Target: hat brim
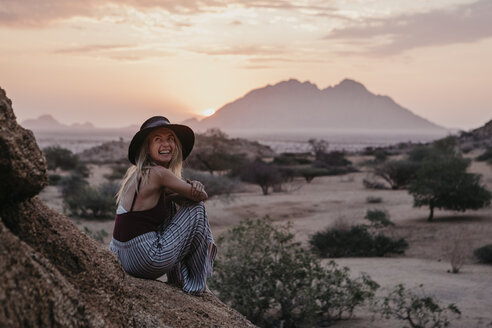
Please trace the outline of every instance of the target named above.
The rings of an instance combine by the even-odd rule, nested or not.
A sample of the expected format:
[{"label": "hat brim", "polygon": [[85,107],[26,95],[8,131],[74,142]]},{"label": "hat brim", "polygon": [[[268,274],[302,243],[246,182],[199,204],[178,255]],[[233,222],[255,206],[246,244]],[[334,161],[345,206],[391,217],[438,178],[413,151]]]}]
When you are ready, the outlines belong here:
[{"label": "hat brim", "polygon": [[137,132],[131,140],[128,152],[128,159],[132,164],[136,165],[136,158],[139,152],[142,145],[149,133],[157,129],[162,128],[166,128],[171,130],[175,133],[181,144],[182,152],[182,157],[184,161],[191,152],[194,145],[195,137],[193,130],[187,126],[178,124],[162,124],[160,125],[143,129]]}]

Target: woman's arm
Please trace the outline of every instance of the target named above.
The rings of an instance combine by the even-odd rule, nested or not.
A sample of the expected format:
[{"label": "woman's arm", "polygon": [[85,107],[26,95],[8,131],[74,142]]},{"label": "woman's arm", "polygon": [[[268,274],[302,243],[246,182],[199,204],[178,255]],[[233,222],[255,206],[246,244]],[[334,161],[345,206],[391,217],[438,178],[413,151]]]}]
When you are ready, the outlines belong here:
[{"label": "woman's arm", "polygon": [[[174,192],[190,200],[197,201],[202,201],[207,200],[208,196],[204,189],[202,184],[196,181],[185,182],[177,177],[169,170],[163,167],[157,166],[152,168],[151,173],[151,179],[156,181],[160,187],[164,187],[169,189]],[[156,175],[153,178],[152,175]]]}]

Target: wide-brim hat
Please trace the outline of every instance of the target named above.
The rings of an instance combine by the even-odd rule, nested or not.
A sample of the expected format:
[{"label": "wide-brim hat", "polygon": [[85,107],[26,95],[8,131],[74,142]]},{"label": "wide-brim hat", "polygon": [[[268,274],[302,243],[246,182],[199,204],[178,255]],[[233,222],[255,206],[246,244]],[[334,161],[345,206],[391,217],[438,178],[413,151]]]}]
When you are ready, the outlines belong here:
[{"label": "wide-brim hat", "polygon": [[149,133],[158,128],[166,128],[171,130],[175,133],[181,144],[183,161],[187,158],[191,151],[194,145],[195,137],[193,130],[187,126],[178,124],[171,124],[169,120],[162,116],[155,116],[146,120],[142,125],[139,130],[134,136],[131,141],[128,152],[128,159],[132,164],[136,164],[136,158],[138,155],[141,147]]}]

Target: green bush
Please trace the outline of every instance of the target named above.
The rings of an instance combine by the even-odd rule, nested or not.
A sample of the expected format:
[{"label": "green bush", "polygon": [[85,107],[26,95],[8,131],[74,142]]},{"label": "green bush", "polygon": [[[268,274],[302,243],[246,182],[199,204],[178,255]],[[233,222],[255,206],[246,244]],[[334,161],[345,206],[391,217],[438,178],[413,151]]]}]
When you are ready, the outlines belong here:
[{"label": "green bush", "polygon": [[413,291],[406,289],[403,284],[399,284],[385,297],[381,301],[376,303],[376,310],[383,317],[387,319],[392,318],[407,321],[412,328],[424,328],[429,327],[436,328],[447,327],[451,324],[447,315],[452,315],[458,319],[461,313],[457,306],[452,303],[446,306],[440,305],[438,300],[434,297],[425,295],[420,284],[420,295]]},{"label": "green bush", "polygon": [[366,219],[371,222],[372,227],[376,228],[376,229],[384,227],[392,226],[396,225],[390,220],[389,215],[386,211],[378,209],[374,209],[372,210],[367,210],[365,218]]},{"label": "green bush", "polygon": [[108,182],[96,188],[88,185],[84,185],[78,188],[73,192],[64,196],[64,203],[69,214],[86,218],[103,219],[108,219],[113,218],[116,208],[114,197],[118,188],[117,184],[110,182]]},{"label": "green bush", "polygon": [[374,196],[367,196],[366,198],[366,202],[369,203],[381,203],[382,201],[382,197]]},{"label": "green bush", "polygon": [[215,273],[210,282],[211,288],[217,291],[219,298],[240,312],[255,324],[265,327],[312,327],[318,322],[349,317],[353,314],[354,308],[373,298],[376,290],[379,286],[366,275],[353,279],[350,276],[348,268],[339,268],[333,261],[324,269],[314,256],[295,242],[289,226],[275,226],[269,218],[255,220],[244,220],[217,240],[221,252],[216,262]]},{"label": "green bush", "polygon": [[61,175],[57,174],[50,174],[49,173],[48,178],[49,185],[55,186],[59,184],[62,179]]},{"label": "green bush", "polygon": [[369,227],[365,225],[352,226],[349,230],[334,228],[329,228],[323,231],[317,233],[312,236],[309,242],[313,250],[321,256],[329,258],[348,257],[370,257],[375,256],[380,257],[390,253],[403,254],[408,247],[408,243],[403,238],[397,239],[392,239],[381,234],[373,235],[368,230]]},{"label": "green bush", "polygon": [[238,181],[227,176],[222,176],[212,175],[207,172],[202,172],[189,169],[185,169],[183,172],[183,177],[192,180],[196,180],[202,182],[209,197],[217,195],[224,195],[228,196],[235,191]]},{"label": "green bush", "polygon": [[240,178],[242,181],[251,183],[260,186],[264,195],[269,195],[269,189],[280,184],[285,181],[285,177],[283,176],[283,172],[278,166],[270,164],[265,163],[258,160],[253,162],[242,170],[240,174]]},{"label": "green bush", "polygon": [[112,165],[111,168],[111,173],[105,175],[104,177],[109,180],[118,180],[123,179],[128,169],[128,166],[126,165]]},{"label": "green bush", "polygon": [[485,263],[492,264],[492,244],[489,244],[482,247],[478,248],[474,250],[474,255],[480,262]]},{"label": "green bush", "polygon": [[308,168],[304,168],[298,169],[298,174],[305,178],[306,182],[309,183],[316,177],[333,175],[334,170],[326,169],[328,168],[310,167],[306,167]]},{"label": "green bush", "polygon": [[93,231],[89,229],[90,228],[84,226],[84,233],[97,241],[101,243],[104,243],[104,238],[108,236],[108,233],[104,230],[102,229],[97,231]]},{"label": "green bush", "polygon": [[56,146],[52,146],[42,149],[45,156],[47,161],[48,169],[53,170],[57,168],[61,168],[63,170],[72,170],[78,165],[79,161],[77,156],[73,154],[71,150]]},{"label": "green bush", "polygon": [[308,158],[311,157],[311,153],[282,153],[274,157],[273,163],[279,165],[291,165],[289,166],[297,165],[301,165],[312,164],[312,160]]},{"label": "green bush", "polygon": [[476,158],[477,161],[488,161],[488,162],[492,160],[492,148],[487,148],[485,152],[477,157]]}]

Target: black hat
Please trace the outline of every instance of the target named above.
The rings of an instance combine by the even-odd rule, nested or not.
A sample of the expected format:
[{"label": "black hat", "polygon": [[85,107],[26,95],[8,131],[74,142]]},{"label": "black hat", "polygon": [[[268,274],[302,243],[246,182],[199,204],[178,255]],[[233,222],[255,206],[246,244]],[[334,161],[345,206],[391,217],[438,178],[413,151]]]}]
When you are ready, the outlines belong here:
[{"label": "black hat", "polygon": [[128,152],[128,159],[132,164],[136,164],[135,159],[139,152],[142,144],[150,132],[158,128],[164,127],[171,130],[175,133],[181,144],[182,148],[182,153],[183,161],[189,155],[193,147],[195,139],[194,132],[188,126],[176,124],[171,124],[168,119],[162,116],[155,116],[146,120],[142,125],[139,130],[134,136],[131,141]]}]

